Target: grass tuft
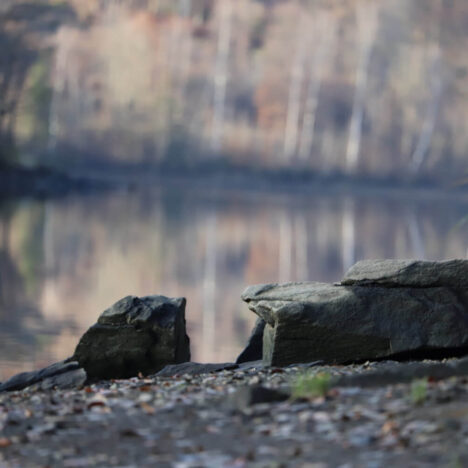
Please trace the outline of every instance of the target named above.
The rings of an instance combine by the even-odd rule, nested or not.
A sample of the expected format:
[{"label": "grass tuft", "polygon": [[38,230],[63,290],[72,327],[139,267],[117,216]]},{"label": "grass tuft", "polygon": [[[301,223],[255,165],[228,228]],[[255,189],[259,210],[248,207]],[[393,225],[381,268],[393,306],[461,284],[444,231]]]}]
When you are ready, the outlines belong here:
[{"label": "grass tuft", "polygon": [[422,379],[418,379],[414,380],[411,384],[410,391],[410,399],[414,405],[422,405],[427,398],[428,381],[427,377]]},{"label": "grass tuft", "polygon": [[330,389],[332,383],[332,379],[331,375],[325,372],[315,373],[308,372],[300,375],[295,379],[292,385],[292,399],[325,397]]}]

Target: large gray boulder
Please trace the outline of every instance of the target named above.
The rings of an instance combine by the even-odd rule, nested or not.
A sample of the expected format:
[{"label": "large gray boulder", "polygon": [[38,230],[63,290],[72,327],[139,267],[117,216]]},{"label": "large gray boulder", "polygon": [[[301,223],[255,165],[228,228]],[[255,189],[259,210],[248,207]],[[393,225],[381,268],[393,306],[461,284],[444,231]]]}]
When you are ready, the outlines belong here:
[{"label": "large gray boulder", "polygon": [[371,285],[376,284],[388,287],[431,287],[442,286],[454,289],[468,289],[468,260],[452,260],[441,262],[436,262],[412,260],[398,260],[388,259],[386,260],[367,260],[359,261],[349,269],[341,282],[342,285]]},{"label": "large gray boulder", "polygon": [[462,354],[468,351],[468,309],[458,293],[447,287],[393,287],[371,286],[366,281],[367,286],[344,286],[319,283],[297,283],[261,285],[248,287],[242,296],[252,311],[266,322],[263,338],[263,360],[266,365],[284,366],[290,364],[320,360],[330,363],[345,363],[363,360],[370,360],[396,356],[403,356],[423,358],[436,352]]},{"label": "large gray boulder", "polygon": [[73,358],[85,369],[89,379],[127,378],[138,375],[138,373],[149,374],[157,372],[167,365],[190,361],[190,347],[185,325],[185,298],[171,298],[156,295],[139,298],[134,296],[127,296],[102,313],[95,324],[81,338],[76,348]]}]

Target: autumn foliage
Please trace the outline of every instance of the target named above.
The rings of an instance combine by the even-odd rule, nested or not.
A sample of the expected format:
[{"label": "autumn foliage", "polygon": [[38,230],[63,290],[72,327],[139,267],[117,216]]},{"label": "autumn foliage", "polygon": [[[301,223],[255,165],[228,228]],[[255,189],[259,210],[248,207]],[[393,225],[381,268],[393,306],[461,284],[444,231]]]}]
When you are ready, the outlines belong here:
[{"label": "autumn foliage", "polygon": [[[112,2],[73,0],[60,3],[45,0],[40,3],[42,16],[34,15],[31,5],[21,1],[7,2],[0,13],[2,46],[0,54],[0,95],[6,104],[0,117],[0,131],[14,141],[32,159],[57,166],[109,164],[165,165],[188,167],[217,162],[264,168],[305,168],[322,173],[339,173],[397,177],[424,176],[456,178],[466,170],[468,71],[468,31],[468,6],[464,0],[327,1],[309,0],[230,0],[130,1]],[[16,33],[23,28],[28,40]]]}]

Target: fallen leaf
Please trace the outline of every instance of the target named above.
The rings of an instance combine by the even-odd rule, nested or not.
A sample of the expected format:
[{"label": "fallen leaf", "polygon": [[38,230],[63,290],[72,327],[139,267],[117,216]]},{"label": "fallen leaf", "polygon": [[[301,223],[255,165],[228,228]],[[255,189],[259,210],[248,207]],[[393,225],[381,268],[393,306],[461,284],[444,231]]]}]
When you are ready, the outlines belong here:
[{"label": "fallen leaf", "polygon": [[140,402],[140,406],[145,413],[148,414],[154,414],[156,410],[155,409],[154,407],[145,402],[142,402],[141,404]]},{"label": "fallen leaf", "polygon": [[9,447],[12,443],[10,439],[6,438],[0,438],[0,448],[4,448]]},{"label": "fallen leaf", "polygon": [[390,434],[393,433],[393,434],[397,432],[398,430],[398,425],[395,421],[391,420],[389,420],[384,423],[381,429],[381,433],[384,435]]}]

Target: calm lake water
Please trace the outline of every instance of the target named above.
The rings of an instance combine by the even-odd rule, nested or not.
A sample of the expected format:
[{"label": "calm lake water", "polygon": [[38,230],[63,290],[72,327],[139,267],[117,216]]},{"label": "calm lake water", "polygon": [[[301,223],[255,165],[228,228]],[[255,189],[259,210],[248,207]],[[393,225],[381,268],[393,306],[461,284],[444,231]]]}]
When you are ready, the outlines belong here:
[{"label": "calm lake water", "polygon": [[296,195],[195,191],[174,189],[109,193],[71,197],[55,200],[27,200],[0,202],[0,381],[17,372],[41,367],[71,355],[80,336],[94,322],[102,311],[123,296],[158,294],[187,297],[187,323],[192,345],[192,359],[198,361],[229,361],[234,359],[245,343],[255,318],[239,298],[245,286],[256,283],[306,280],[337,281],[352,263],[363,258],[422,258],[436,260],[468,257],[468,225],[462,222],[468,213],[467,200],[430,197],[398,196],[388,197],[366,196]]}]

